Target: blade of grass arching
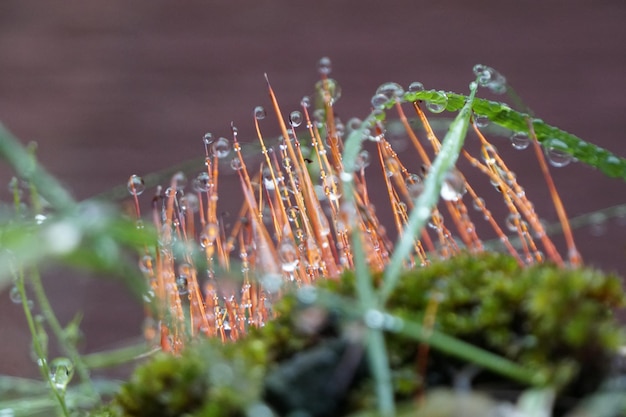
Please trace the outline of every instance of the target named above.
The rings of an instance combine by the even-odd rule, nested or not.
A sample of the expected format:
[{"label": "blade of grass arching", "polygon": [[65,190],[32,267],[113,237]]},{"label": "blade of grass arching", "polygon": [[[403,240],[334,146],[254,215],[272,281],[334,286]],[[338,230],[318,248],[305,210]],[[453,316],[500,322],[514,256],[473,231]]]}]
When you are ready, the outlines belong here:
[{"label": "blade of grass arching", "polygon": [[[380,415],[384,417],[395,415],[395,404],[387,351],[382,328],[368,327],[366,347],[369,361],[376,383],[376,389],[379,406]],[[361,306],[364,311],[376,311],[376,296],[372,284],[371,274],[367,265],[362,245],[360,233],[353,231],[352,236],[352,248],[355,262],[356,288],[357,293]]]},{"label": "blade of grass arching", "polygon": [[[395,415],[395,404],[387,351],[382,328],[368,327],[366,347],[369,361],[375,381],[378,403],[379,415],[386,417]],[[352,231],[351,236],[352,250],[354,257],[356,280],[356,290],[360,305],[363,311],[377,311],[377,298],[373,287],[371,275],[367,263],[359,230],[354,221],[354,216],[348,216],[353,223],[349,226]],[[360,151],[363,138],[363,129],[372,121],[371,116],[362,125],[360,129],[355,130],[348,138],[345,144],[344,153],[342,157],[345,171],[340,175],[343,186],[343,194],[345,199],[343,208],[348,207],[355,207],[353,178],[356,167],[356,158]]]},{"label": "blade of grass arching", "polygon": [[64,212],[70,211],[75,207],[76,203],[67,190],[51,175],[40,165],[34,161],[32,156],[4,126],[0,123],[0,157],[4,158],[15,170],[18,175],[22,178],[31,181],[40,191],[40,192],[53,207],[59,211]]},{"label": "blade of grass arching", "polygon": [[[599,170],[609,177],[618,178],[626,181],[626,159],[598,146],[585,141],[574,135],[552,126],[539,119],[533,118],[529,115],[512,109],[507,104],[484,99],[476,98],[472,107],[473,112],[481,116],[487,116],[491,122],[506,128],[513,132],[525,132],[530,136],[527,120],[529,116],[533,122],[534,130],[540,143],[552,138],[557,139],[565,145],[561,150],[569,154],[578,160]],[[467,100],[467,96],[446,91],[448,98],[447,111],[456,111],[462,108]],[[426,100],[439,94],[436,90],[432,90],[404,94],[404,99],[408,101]]]},{"label": "blade of grass arching", "polygon": [[389,264],[385,270],[382,286],[379,292],[380,302],[383,306],[396,285],[405,261],[413,249],[415,239],[419,238],[421,232],[431,215],[432,210],[437,204],[445,176],[454,166],[457,160],[466,136],[472,111],[473,102],[478,85],[474,82],[470,86],[471,92],[465,104],[451,125],[442,143],[440,151],[434,161],[425,179],[423,192],[419,196],[411,213],[407,224],[397,243]]}]

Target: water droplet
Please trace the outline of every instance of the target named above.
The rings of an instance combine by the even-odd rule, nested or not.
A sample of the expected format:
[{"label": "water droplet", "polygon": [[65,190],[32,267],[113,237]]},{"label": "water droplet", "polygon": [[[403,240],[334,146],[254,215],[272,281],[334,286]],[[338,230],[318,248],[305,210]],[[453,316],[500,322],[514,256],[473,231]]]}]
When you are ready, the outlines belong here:
[{"label": "water droplet", "polygon": [[184,262],[185,263],[181,263],[178,267],[178,272],[180,276],[190,277],[193,273],[193,267],[191,264]]},{"label": "water droplet", "polygon": [[374,309],[369,309],[364,315],[364,321],[367,326],[374,329],[380,329],[383,327],[385,320],[385,316],[381,311]]},{"label": "water droplet", "polygon": [[231,168],[236,171],[241,170],[243,166],[241,159],[237,156],[236,156],[231,160],[230,164]]},{"label": "water droplet", "polygon": [[421,182],[416,182],[408,184],[407,185],[407,190],[410,197],[414,200],[418,198],[422,193],[424,189],[424,184]]},{"label": "water droplet", "polygon": [[206,172],[200,172],[194,180],[193,183],[194,190],[198,192],[206,192],[210,189],[211,185],[211,180],[209,174]]},{"label": "water droplet", "polygon": [[74,372],[74,366],[70,359],[62,357],[59,357],[50,362],[49,367],[50,375],[50,379],[57,389],[64,391],[71,380],[73,376]]},{"label": "water droplet", "polygon": [[341,196],[339,179],[334,175],[328,175],[324,180],[324,187],[326,194],[327,192],[328,198],[332,201],[337,201]]},{"label": "water droplet", "polygon": [[219,234],[219,225],[214,222],[208,222],[200,236],[200,245],[204,248],[211,244],[215,241]]},{"label": "water droplet", "polygon": [[291,222],[295,222],[298,218],[298,216],[300,212],[299,208],[296,206],[292,206],[288,207],[286,211],[287,211],[288,220]]},{"label": "water droplet", "polygon": [[211,145],[211,144],[213,141],[213,137],[212,133],[208,132],[203,136],[203,141],[205,145]]},{"label": "water droplet", "polygon": [[493,165],[497,162],[495,157],[493,156],[497,154],[497,149],[492,145],[486,145],[484,146],[483,147],[483,152],[481,152],[481,159],[488,165]]},{"label": "water droplet", "polygon": [[19,289],[17,286],[13,286],[10,291],[9,294],[10,299],[13,303],[17,304],[21,304],[22,300],[22,297]]},{"label": "water droplet", "polygon": [[408,88],[409,92],[417,92],[424,91],[424,87],[422,83],[417,81],[415,81],[410,84]]},{"label": "water droplet", "polygon": [[165,196],[168,197],[173,198],[177,196],[178,192],[179,191],[173,188],[169,187],[165,190]]},{"label": "water droplet", "polygon": [[188,280],[187,276],[183,275],[179,275],[176,279],[176,285],[179,295],[183,295],[188,294],[189,290],[188,284]]},{"label": "water droplet", "polygon": [[300,103],[302,107],[307,108],[309,108],[311,105],[311,100],[309,96],[303,96]]},{"label": "water droplet", "polygon": [[199,209],[199,203],[198,198],[196,195],[192,194],[187,194],[180,199],[179,203],[181,210],[187,211],[187,210],[194,213],[198,211]]},{"label": "water droplet", "polygon": [[518,225],[520,225],[520,221],[521,217],[519,213],[510,213],[505,220],[505,224],[508,230],[512,232],[517,232],[518,230]]},{"label": "water droplet", "polygon": [[371,99],[372,108],[373,107],[377,109],[381,109],[386,105],[389,100],[389,99],[386,95],[382,94],[375,94]]},{"label": "water droplet", "polygon": [[370,165],[370,155],[368,151],[366,150],[361,150],[357,157],[355,161],[355,169],[358,170],[364,169]]},{"label": "water droplet", "polygon": [[444,178],[444,181],[440,192],[441,198],[447,201],[456,201],[463,196],[466,191],[464,177],[458,169],[454,168],[447,172]]},{"label": "water droplet", "polygon": [[380,85],[376,91],[376,95],[382,94],[384,96],[389,100],[392,99],[396,99],[401,98],[404,93],[403,88],[399,84],[392,82],[387,82]]},{"label": "water droplet", "polygon": [[447,95],[442,91],[438,91],[434,97],[430,98],[428,102],[426,103],[426,107],[430,112],[435,113],[439,113],[443,112],[446,108],[448,101]]},{"label": "water droplet", "polygon": [[346,124],[346,128],[350,131],[358,130],[360,128],[362,123],[361,119],[354,117],[350,119],[349,119],[347,123]]},{"label": "water droplet", "polygon": [[485,206],[485,202],[483,198],[479,197],[477,197],[477,198],[473,200],[473,208],[477,211],[482,211],[482,210]]},{"label": "water droplet", "polygon": [[317,68],[320,75],[326,76],[331,73],[332,69],[332,65],[331,60],[327,57],[323,57],[318,61]]},{"label": "water droplet", "polygon": [[341,180],[344,182],[350,182],[353,180],[354,174],[350,172],[342,171],[340,175]]},{"label": "water droplet", "polygon": [[490,121],[488,116],[482,115],[478,115],[474,114],[474,121],[477,127],[479,128],[483,128],[489,125]]},{"label": "water droplet", "polygon": [[299,111],[294,111],[290,113],[289,118],[290,125],[293,127],[297,127],[301,125],[303,118],[302,113]]},{"label": "water droplet", "polygon": [[142,194],[145,189],[145,186],[144,181],[141,176],[136,175],[132,174],[134,175],[131,175],[128,181],[127,186],[128,190],[131,195],[138,195]]},{"label": "water droplet", "polygon": [[266,112],[263,106],[256,106],[254,110],[254,115],[255,119],[259,120],[263,120],[266,116]]},{"label": "water droplet", "polygon": [[152,256],[146,254],[140,259],[139,264],[139,269],[144,273],[151,273],[154,263]]},{"label": "water droplet", "polygon": [[474,66],[473,71],[477,78],[478,83],[480,86],[488,88],[492,92],[496,94],[502,94],[506,92],[506,78],[493,68],[484,65],[478,64]]},{"label": "water droplet", "polygon": [[563,167],[569,164],[572,160],[572,156],[568,152],[569,147],[564,142],[559,139],[553,138],[549,138],[543,141],[543,145],[546,157],[551,165],[555,167]]},{"label": "water droplet", "polygon": [[212,143],[212,151],[214,155],[221,159],[227,157],[230,152],[230,143],[228,139],[224,137],[220,137],[219,139]]},{"label": "water droplet", "polygon": [[442,215],[438,212],[434,212],[432,215],[430,220],[428,224],[429,227],[435,230],[440,230],[443,223],[443,219]]},{"label": "water droplet", "polygon": [[184,190],[185,187],[187,183],[187,179],[183,172],[178,172],[172,178],[174,183],[177,190]]},{"label": "water droplet", "polygon": [[525,132],[516,132],[511,135],[510,139],[512,147],[519,150],[523,150],[527,148],[530,145],[531,141],[527,133]]},{"label": "water droplet", "polygon": [[388,177],[392,177],[400,172],[401,166],[399,162],[396,158],[392,157],[390,157],[385,160],[385,172]]},{"label": "water droplet", "polygon": [[295,270],[299,263],[298,251],[294,241],[288,237],[283,237],[280,242],[278,246],[278,253],[279,259],[281,263],[283,271],[288,272],[292,272]]}]

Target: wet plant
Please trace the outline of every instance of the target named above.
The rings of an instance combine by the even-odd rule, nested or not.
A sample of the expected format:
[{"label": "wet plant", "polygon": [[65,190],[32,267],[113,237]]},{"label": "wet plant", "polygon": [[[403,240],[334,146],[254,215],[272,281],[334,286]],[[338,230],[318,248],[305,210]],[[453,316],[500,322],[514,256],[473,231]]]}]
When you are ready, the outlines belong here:
[{"label": "wet plant", "polygon": [[[1,405],[16,412],[56,407],[60,415],[93,408],[92,415],[296,415],[327,416],[375,412],[384,417],[417,411],[435,387],[456,387],[456,394],[483,386],[510,387],[520,395],[519,410],[526,410],[523,399],[541,399],[540,412],[563,414],[575,406],[568,401],[591,395],[610,377],[624,337],[610,311],[622,307],[624,298],[618,278],[585,268],[549,169],[575,160],[589,164],[609,176],[626,179],[626,160],[535,118],[497,70],[477,64],[467,95],[426,89],[417,81],[405,88],[395,83],[382,84],[371,98],[372,112],[363,119],[340,120],[334,109],[342,93],[338,82],[331,78],[330,59],[319,62],[320,79],[313,95],[303,97],[299,108],[285,115],[266,75],[270,110],[258,105],[251,114],[259,145],[244,144],[234,123],[229,138],[203,134],[204,165],[198,174],[178,172],[151,197],[151,224],[145,220],[140,208],[152,182],[133,174],[125,185],[135,211],[130,219],[98,201],[77,202],[35,162],[34,148],[25,149],[3,131],[0,150],[20,177],[11,183],[15,203],[2,228],[2,281],[12,285],[11,294],[21,302],[31,330],[36,361],[45,382],[31,401],[19,395]],[[146,306],[145,345],[91,356],[80,356],[71,336],[79,324],[61,327],[41,288],[37,265],[52,259],[107,272],[124,280]],[[546,180],[567,246],[565,256],[558,251],[522,183],[488,138],[494,125],[508,130],[515,149],[532,148]],[[134,360],[152,353],[124,385],[95,385],[89,373],[98,365]],[[233,170],[240,183],[241,210],[232,226],[219,215],[220,175]],[[429,115],[456,112],[442,141],[436,134]],[[50,359],[45,349],[49,331],[57,338],[66,357]],[[480,87],[510,97],[512,105],[477,98]],[[392,132],[401,131],[410,149],[398,154],[391,140]],[[272,118],[281,130],[278,139],[263,134]],[[492,185],[493,193],[480,195],[474,182],[481,179]],[[380,218],[375,207],[389,204],[392,218]],[[477,150],[464,144],[468,131],[477,137]],[[508,212],[503,220],[491,214],[498,204]],[[98,408],[100,397],[114,393],[112,402]],[[498,248],[489,246],[482,234],[497,237]],[[470,175],[458,161],[463,158],[478,175]],[[259,152],[260,164],[250,163],[250,152]],[[69,385],[75,372],[81,382]],[[609,212],[616,215],[625,211],[623,206]],[[489,407],[499,407],[497,395]]]}]

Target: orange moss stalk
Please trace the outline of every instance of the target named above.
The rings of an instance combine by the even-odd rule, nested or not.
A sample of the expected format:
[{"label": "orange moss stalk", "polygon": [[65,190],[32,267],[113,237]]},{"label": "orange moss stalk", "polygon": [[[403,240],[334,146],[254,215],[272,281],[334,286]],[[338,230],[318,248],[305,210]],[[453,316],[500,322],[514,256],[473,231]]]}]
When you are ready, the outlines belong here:
[{"label": "orange moss stalk", "polygon": [[[270,99],[281,133],[277,146],[271,147],[261,131],[265,110],[259,106],[254,110],[254,123],[263,158],[259,167],[250,167],[245,162],[236,126],[231,125],[232,140],[204,135],[206,169],[193,180],[193,191],[187,191],[183,174],[177,174],[163,194],[159,188],[153,202],[153,221],[161,236],[154,248],[147,248],[140,265],[150,286],[149,296],[156,300],[153,308],[146,308],[150,317],[145,336],[166,351],[179,352],[191,338],[201,335],[235,341],[244,335],[249,327],[263,326],[272,316],[271,302],[280,296],[283,284],[307,285],[321,278],[334,279],[354,265],[349,236],[356,231],[362,234],[369,267],[374,271],[383,271],[394,248],[382,225],[388,224],[377,216],[373,204],[391,204],[395,229],[402,234],[433,157],[439,152],[440,144],[419,102],[407,103],[426,133],[426,141],[421,140],[409,122],[401,99],[403,91],[397,84],[387,83],[378,90],[396,99],[395,110],[420,161],[409,163],[422,168],[420,172],[411,172],[387,139],[384,125],[380,121],[369,134],[376,147],[376,158],[370,158],[368,151],[361,151],[359,171],[354,176],[354,206],[344,205],[341,180],[344,125],[334,114],[334,106],[339,94],[338,84],[328,77],[329,67],[323,65],[318,90],[318,108],[312,108],[308,96],[302,100],[300,110],[292,112],[286,122],[271,84],[267,81]],[[463,156],[497,188],[509,213],[504,229],[459,169],[447,173],[439,207],[433,211],[430,225],[415,242],[408,266],[427,266],[432,259],[447,259],[465,251],[480,253],[485,249],[466,203],[470,202],[521,267],[548,260],[562,266],[566,265],[546,233],[525,191],[474,121],[473,126],[481,144],[481,154],[477,158],[464,149]],[[230,165],[239,177],[244,202],[237,222],[229,232],[217,214],[220,162],[231,154]],[[564,212],[540,149],[538,156],[565,231],[572,266],[581,264]],[[366,181],[376,173],[364,174],[371,159],[377,159],[386,190],[373,201]],[[136,212],[140,219],[138,196],[143,190],[143,183],[138,176],[129,178],[129,191],[134,197]],[[504,230],[512,231],[519,239],[520,247],[514,247]],[[436,301],[427,316],[430,326],[435,322]],[[422,348],[419,367],[424,368],[427,350]]]}]

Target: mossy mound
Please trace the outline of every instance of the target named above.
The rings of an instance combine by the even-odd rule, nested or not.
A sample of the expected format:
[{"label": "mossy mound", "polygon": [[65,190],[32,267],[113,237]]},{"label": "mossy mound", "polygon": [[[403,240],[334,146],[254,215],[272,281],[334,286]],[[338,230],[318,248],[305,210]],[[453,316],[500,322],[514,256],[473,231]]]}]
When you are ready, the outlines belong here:
[{"label": "mossy mound", "polygon": [[[580,397],[594,390],[610,370],[612,357],[624,339],[611,311],[624,305],[625,300],[619,278],[589,269],[563,269],[547,264],[521,269],[510,256],[486,253],[479,255],[466,254],[405,273],[387,304],[387,312],[422,324],[426,310],[436,306],[434,326],[439,331],[458,338],[516,362],[543,375],[564,394]],[[125,416],[236,416],[249,414],[251,407],[261,407],[268,416],[303,412],[313,417],[346,415],[362,409],[375,409],[375,399],[358,330],[363,325],[342,315],[343,308],[323,308],[313,304],[303,305],[294,294],[286,296],[274,306],[279,317],[239,342],[221,346],[217,341],[202,341],[189,348],[179,357],[160,355],[138,369],[115,400]],[[419,343],[395,334],[387,334],[387,341],[396,397],[399,401],[412,397],[421,389],[454,384],[456,376],[471,365],[430,349],[425,375],[419,375],[416,364]],[[349,299],[354,298],[354,276],[348,272],[341,280],[320,282],[320,290],[329,291]],[[493,386],[514,386],[504,378],[482,371],[473,382]]]},{"label": "mossy mound", "polygon": [[232,417],[246,416],[245,410],[253,405],[260,396],[267,358],[263,344],[255,342],[223,345],[216,340],[204,340],[189,347],[179,356],[161,353],[136,369],[114,400],[114,405],[118,405],[121,416],[134,416],[175,417],[175,416]]}]

